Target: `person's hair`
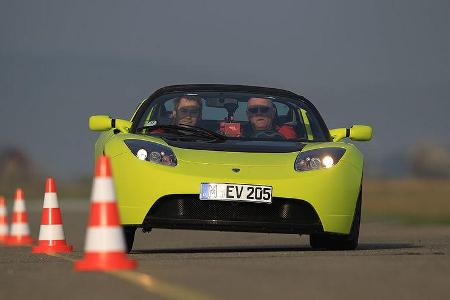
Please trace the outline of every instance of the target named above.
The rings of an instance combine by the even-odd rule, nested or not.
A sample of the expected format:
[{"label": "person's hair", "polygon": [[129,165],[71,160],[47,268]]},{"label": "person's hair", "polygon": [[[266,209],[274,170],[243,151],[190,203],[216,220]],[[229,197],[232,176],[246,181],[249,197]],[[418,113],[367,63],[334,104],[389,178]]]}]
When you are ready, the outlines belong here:
[{"label": "person's hair", "polygon": [[201,98],[196,96],[191,96],[185,95],[176,99],[174,103],[174,109],[177,110],[178,110],[179,105],[181,101],[181,99],[185,99],[189,101],[195,101],[199,106],[201,112],[202,108],[202,100]]}]

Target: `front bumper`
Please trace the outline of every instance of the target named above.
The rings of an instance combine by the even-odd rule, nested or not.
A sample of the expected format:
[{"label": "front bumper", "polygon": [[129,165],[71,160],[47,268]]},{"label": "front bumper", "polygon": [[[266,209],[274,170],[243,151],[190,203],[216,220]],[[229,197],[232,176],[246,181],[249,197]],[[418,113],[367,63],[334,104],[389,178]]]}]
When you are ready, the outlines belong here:
[{"label": "front bumper", "polygon": [[230,231],[293,233],[315,233],[323,231],[319,218],[311,205],[304,201],[280,198],[273,198],[271,204],[228,201],[209,201],[199,200],[199,194],[193,195],[170,195],[158,199],[147,214],[142,225],[144,229],[149,230],[153,228],[170,228]]}]

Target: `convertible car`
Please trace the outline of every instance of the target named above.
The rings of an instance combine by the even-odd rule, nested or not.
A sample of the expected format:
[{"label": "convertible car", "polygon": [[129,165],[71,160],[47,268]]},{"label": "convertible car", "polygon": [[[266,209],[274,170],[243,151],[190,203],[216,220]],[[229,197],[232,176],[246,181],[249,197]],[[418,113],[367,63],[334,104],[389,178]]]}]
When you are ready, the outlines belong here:
[{"label": "convertible car", "polygon": [[128,250],[132,249],[136,229],[141,228],[147,232],[154,228],[184,229],[301,234],[309,234],[311,248],[333,250],[355,249],[358,244],[362,197],[363,155],[354,145],[342,140],[367,141],[372,138],[372,128],[364,125],[354,125],[349,128],[328,129],[319,112],[310,101],[292,92],[274,88],[234,85],[201,84],[168,86],[158,90],[140,104],[130,120],[116,119],[103,115],[92,116],[89,120],[90,130],[102,132],[95,145],[95,155],[108,155],[111,161],[117,198]]}]

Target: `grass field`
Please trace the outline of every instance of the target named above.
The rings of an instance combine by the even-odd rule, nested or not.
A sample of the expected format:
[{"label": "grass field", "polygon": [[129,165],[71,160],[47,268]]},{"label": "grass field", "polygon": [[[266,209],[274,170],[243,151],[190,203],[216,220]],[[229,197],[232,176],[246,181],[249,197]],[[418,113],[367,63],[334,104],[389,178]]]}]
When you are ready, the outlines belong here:
[{"label": "grass field", "polygon": [[366,220],[376,219],[399,221],[409,223],[419,223],[428,224],[439,223],[450,224],[450,180],[403,179],[395,180],[377,180],[372,179],[364,181],[363,215]]}]

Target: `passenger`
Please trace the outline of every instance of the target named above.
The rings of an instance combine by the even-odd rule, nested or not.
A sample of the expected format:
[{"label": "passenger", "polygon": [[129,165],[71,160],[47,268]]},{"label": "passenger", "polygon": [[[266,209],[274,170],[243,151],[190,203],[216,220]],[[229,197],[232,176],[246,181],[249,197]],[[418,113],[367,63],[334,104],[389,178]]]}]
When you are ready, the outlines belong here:
[{"label": "passenger", "polygon": [[175,100],[175,104],[174,109],[172,113],[173,123],[175,125],[182,125],[197,126],[200,120],[201,120],[202,102],[199,97],[191,96],[183,96]]},{"label": "passenger", "polygon": [[[171,121],[171,125],[180,125],[197,126],[201,118],[202,104],[201,98],[193,96],[181,96],[175,100],[174,109],[170,115]],[[147,128],[146,131],[147,134],[156,134],[168,132],[163,128],[155,128]],[[161,122],[162,125],[168,125],[167,122]]]},{"label": "passenger", "polygon": [[289,140],[298,138],[295,131],[290,125],[283,125],[279,126],[275,124],[276,114],[276,109],[273,103],[270,99],[253,97],[248,100],[247,107],[247,116],[251,127],[246,130],[244,128],[244,136],[251,137],[262,138],[260,137],[266,138],[285,139]]}]

